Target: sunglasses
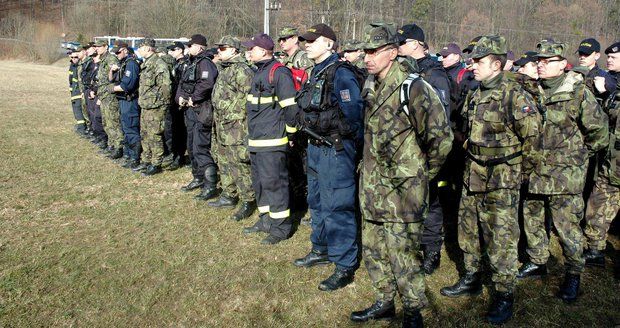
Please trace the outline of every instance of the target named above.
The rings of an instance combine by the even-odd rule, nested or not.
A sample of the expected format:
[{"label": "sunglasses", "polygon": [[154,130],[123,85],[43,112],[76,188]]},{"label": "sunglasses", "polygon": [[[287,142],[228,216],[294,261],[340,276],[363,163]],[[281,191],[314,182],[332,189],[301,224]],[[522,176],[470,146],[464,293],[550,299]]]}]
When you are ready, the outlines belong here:
[{"label": "sunglasses", "polygon": [[231,47],[223,46],[219,46],[218,49],[220,51],[225,51]]},{"label": "sunglasses", "polygon": [[75,56],[70,56],[71,59],[79,59],[79,57]]}]

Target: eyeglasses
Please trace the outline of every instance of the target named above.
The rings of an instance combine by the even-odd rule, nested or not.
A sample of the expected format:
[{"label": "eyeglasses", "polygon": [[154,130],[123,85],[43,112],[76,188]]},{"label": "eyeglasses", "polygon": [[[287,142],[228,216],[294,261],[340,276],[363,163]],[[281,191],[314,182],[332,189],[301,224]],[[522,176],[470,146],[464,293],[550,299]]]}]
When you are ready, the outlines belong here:
[{"label": "eyeglasses", "polygon": [[75,56],[70,56],[70,59],[79,59],[79,57]]},{"label": "eyeglasses", "polygon": [[550,63],[556,62],[560,62],[564,60],[565,59],[555,59],[551,60],[539,59],[537,62],[538,64],[546,66],[547,65]]},{"label": "eyeglasses", "polygon": [[219,46],[218,49],[220,51],[225,51],[231,47],[221,46]]},{"label": "eyeglasses", "polygon": [[393,47],[389,47],[385,46],[383,47],[382,47],[374,49],[364,49],[364,53],[368,56],[375,56],[387,50],[394,49]]}]

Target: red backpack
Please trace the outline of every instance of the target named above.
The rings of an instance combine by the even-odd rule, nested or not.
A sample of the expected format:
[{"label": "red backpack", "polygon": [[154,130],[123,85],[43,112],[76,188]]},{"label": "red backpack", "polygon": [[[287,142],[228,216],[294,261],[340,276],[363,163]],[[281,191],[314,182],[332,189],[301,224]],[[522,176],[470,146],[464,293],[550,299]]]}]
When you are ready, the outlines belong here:
[{"label": "red backpack", "polygon": [[294,86],[296,91],[299,91],[308,78],[308,75],[304,69],[290,68],[286,66],[279,62],[276,62],[270,70],[268,78],[268,82],[273,85],[273,80],[275,71],[280,67],[284,67],[291,71],[293,78]]}]

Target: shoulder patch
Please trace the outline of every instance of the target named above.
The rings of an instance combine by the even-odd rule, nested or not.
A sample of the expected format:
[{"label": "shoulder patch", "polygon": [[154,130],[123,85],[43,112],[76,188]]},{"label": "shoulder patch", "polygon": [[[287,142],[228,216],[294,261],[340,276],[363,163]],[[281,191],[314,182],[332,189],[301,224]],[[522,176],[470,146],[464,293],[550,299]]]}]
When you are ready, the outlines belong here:
[{"label": "shoulder patch", "polygon": [[344,102],[349,102],[351,101],[350,90],[348,89],[343,89],[345,90],[341,90],[340,93],[341,101]]},{"label": "shoulder patch", "polygon": [[531,107],[532,106],[527,106],[523,106],[521,110],[522,110],[523,113],[527,114],[534,113],[536,112],[536,108]]},{"label": "shoulder patch", "polygon": [[125,76],[127,77],[131,77],[131,71],[127,70],[125,72]]},{"label": "shoulder patch", "polygon": [[209,76],[209,72],[207,71],[203,71],[201,75],[202,80],[203,79],[207,79]]}]

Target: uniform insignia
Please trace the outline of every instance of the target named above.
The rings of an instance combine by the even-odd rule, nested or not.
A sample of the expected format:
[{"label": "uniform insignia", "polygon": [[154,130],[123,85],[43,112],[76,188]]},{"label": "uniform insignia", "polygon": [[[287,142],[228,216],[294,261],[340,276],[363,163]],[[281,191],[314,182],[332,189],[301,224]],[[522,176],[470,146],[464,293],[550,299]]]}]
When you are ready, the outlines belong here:
[{"label": "uniform insignia", "polygon": [[340,95],[342,102],[350,102],[351,100],[350,92],[349,89],[345,89],[340,91]]},{"label": "uniform insignia", "polygon": [[207,79],[209,75],[209,72],[207,71],[203,71],[201,75],[202,80],[203,79]]},{"label": "uniform insignia", "polygon": [[532,107],[528,106],[523,106],[522,108],[522,112],[527,114],[535,112],[535,111]]},{"label": "uniform insignia", "polygon": [[613,52],[618,52],[618,47],[615,47],[613,48],[612,49]]},{"label": "uniform insignia", "polygon": [[130,77],[131,75],[131,71],[125,71],[125,75],[126,77]]}]

